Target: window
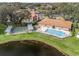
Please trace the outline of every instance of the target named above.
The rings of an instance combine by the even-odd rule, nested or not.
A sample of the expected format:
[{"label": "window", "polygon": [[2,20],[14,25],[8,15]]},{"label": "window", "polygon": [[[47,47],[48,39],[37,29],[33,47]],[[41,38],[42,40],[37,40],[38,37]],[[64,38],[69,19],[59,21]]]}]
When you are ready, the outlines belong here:
[{"label": "window", "polygon": [[51,27],[54,28],[55,28],[55,26]]}]

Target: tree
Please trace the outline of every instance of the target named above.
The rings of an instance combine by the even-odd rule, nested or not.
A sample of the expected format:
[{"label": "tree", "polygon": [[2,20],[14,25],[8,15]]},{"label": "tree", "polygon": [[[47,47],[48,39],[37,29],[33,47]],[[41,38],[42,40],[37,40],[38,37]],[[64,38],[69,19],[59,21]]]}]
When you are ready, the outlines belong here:
[{"label": "tree", "polygon": [[12,21],[14,8],[10,7],[12,6],[3,5],[1,6],[0,7],[0,17],[1,19],[0,20],[5,24],[6,24],[8,19],[7,16],[9,16],[11,21]]},{"label": "tree", "polygon": [[72,28],[72,36],[75,36],[75,28],[73,23]]},{"label": "tree", "polygon": [[75,32],[76,28],[76,22],[74,17],[72,25],[72,36],[75,36],[76,30]]},{"label": "tree", "polygon": [[27,10],[23,9],[25,10],[21,10],[20,12],[16,12],[14,13],[15,19],[15,23],[18,27],[20,25],[21,27],[22,23],[23,20],[28,21],[31,19],[31,13]]}]

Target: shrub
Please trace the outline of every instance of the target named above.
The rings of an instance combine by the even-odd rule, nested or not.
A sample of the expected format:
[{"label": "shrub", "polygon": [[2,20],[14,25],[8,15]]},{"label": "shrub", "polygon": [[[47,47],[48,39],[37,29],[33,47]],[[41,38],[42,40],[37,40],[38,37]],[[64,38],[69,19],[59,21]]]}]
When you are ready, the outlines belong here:
[{"label": "shrub", "polygon": [[5,28],[6,30],[6,25],[2,24],[0,24],[0,34],[4,34]]}]

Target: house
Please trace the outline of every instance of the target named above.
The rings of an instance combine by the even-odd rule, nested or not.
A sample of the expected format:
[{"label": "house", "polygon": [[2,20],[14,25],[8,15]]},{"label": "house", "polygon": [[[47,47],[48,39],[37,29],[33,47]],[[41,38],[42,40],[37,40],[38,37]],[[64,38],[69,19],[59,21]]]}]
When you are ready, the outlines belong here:
[{"label": "house", "polygon": [[39,12],[34,9],[32,9],[31,12],[31,19],[33,20],[37,20],[38,21],[43,19],[44,17],[44,13],[43,12]]},{"label": "house", "polygon": [[[27,33],[27,32],[30,32],[31,33],[33,30],[32,22],[31,19],[27,19],[27,17],[23,13],[25,12],[22,12],[23,10],[20,10],[16,12],[16,16],[19,16],[18,18],[20,17],[20,15],[23,17],[23,19],[21,19],[21,23],[19,23],[20,25],[18,26],[15,24],[16,26],[15,26],[11,23],[12,21],[10,21],[10,18],[7,16],[8,17],[7,23],[8,23],[8,27],[6,29],[5,32],[7,34],[9,35],[9,34],[21,34],[21,33]],[[18,25],[18,21],[16,21]],[[22,15],[23,14],[23,15]],[[17,19],[16,19],[17,20]],[[18,20],[19,20],[19,19]]]},{"label": "house", "polygon": [[70,31],[71,30],[72,22],[71,21],[67,21],[62,17],[57,17],[56,19],[52,19],[46,18],[42,20],[38,23],[38,25],[40,29],[44,29],[45,27],[50,28],[52,28],[60,30]]},{"label": "house", "polygon": [[33,9],[32,8],[31,15],[31,19],[33,20],[37,19],[35,20],[38,20],[38,16],[37,12]]}]

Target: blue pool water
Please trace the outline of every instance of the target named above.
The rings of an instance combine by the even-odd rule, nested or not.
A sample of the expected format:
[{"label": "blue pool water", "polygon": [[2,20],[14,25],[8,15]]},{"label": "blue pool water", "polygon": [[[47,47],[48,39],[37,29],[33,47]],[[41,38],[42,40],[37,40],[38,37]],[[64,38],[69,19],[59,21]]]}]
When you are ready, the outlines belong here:
[{"label": "blue pool water", "polygon": [[64,32],[55,30],[53,29],[48,29],[44,32],[46,32],[52,35],[60,37],[62,36],[62,37],[66,34]]}]

